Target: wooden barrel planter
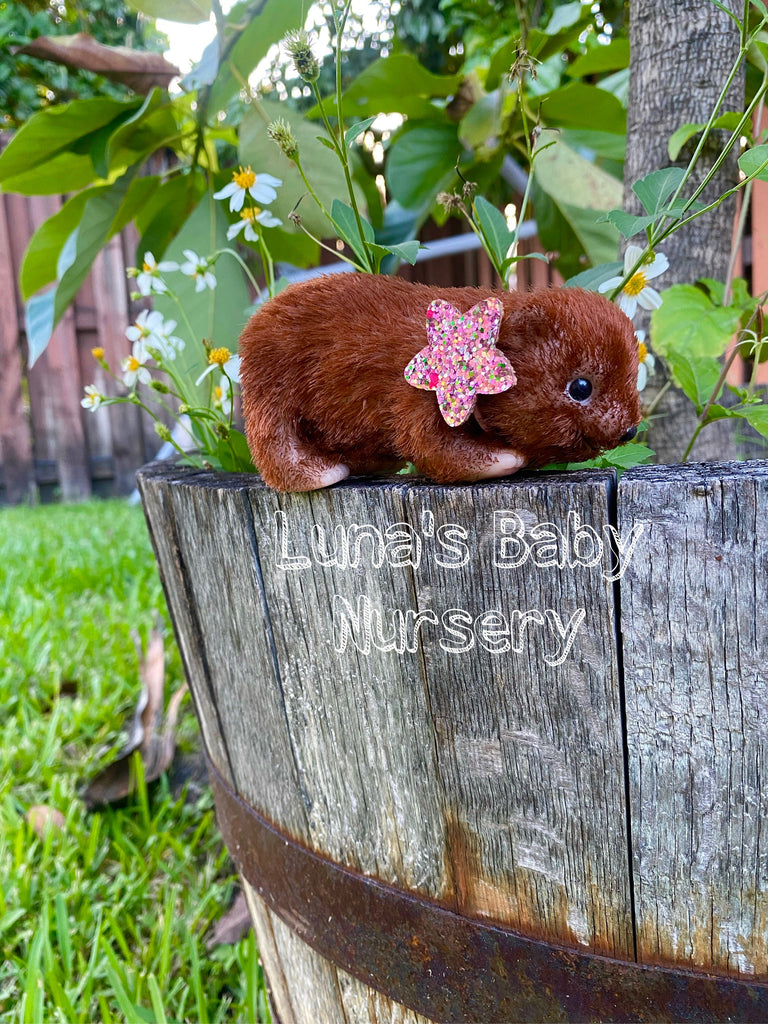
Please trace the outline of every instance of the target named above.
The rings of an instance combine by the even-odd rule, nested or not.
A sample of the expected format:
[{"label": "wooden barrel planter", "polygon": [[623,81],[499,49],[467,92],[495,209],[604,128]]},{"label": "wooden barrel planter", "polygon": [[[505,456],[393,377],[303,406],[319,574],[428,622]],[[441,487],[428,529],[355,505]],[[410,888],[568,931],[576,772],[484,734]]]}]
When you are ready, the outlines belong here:
[{"label": "wooden barrel planter", "polygon": [[219,822],[246,889],[276,1016],[284,1024],[347,1021],[766,1021],[768,1007],[768,462],[632,469],[617,484],[611,472],[530,475],[476,485],[442,487],[403,477],[352,481],[312,494],[277,495],[254,477],[206,473],[160,463],[139,476],[144,506],[210,762]]}]

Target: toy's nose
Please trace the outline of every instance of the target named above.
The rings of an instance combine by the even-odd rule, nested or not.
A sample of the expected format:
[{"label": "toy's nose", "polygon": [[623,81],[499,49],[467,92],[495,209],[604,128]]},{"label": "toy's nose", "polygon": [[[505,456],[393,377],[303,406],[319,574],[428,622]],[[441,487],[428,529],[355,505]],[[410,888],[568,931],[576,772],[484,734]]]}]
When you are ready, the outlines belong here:
[{"label": "toy's nose", "polygon": [[622,444],[630,441],[636,436],[637,432],[637,426],[632,426],[621,438],[619,443]]}]

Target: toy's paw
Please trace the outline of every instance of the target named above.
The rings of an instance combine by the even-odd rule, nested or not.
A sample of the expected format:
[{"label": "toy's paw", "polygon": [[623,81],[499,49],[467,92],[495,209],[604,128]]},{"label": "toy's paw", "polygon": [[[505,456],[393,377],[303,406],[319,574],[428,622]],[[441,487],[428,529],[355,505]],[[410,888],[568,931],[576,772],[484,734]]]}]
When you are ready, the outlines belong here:
[{"label": "toy's paw", "polygon": [[316,483],[307,487],[308,490],[320,489],[331,486],[350,476],[350,471],[349,467],[343,464],[339,464],[318,473],[316,477]]},{"label": "toy's paw", "polygon": [[477,470],[477,479],[496,478],[512,474],[523,468],[526,463],[525,458],[515,451],[509,450],[494,453],[490,462]]}]

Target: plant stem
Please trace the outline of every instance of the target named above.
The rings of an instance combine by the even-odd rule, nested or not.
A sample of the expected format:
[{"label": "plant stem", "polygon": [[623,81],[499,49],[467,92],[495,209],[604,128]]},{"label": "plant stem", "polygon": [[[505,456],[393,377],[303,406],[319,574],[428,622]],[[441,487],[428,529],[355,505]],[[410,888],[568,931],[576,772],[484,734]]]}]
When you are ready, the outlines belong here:
[{"label": "plant stem", "polygon": [[328,245],[316,237],[307,229],[303,223],[299,222],[298,226],[305,234],[323,249],[332,254],[337,258],[347,263],[356,270],[362,272],[366,272],[365,268],[360,266],[357,262],[347,257],[342,253]]},{"label": "plant stem", "polygon": [[667,380],[663,386],[659,390],[655,398],[646,411],[645,416],[649,419],[655,410],[657,408],[665,394],[671,389],[672,385],[671,380]]},{"label": "plant stem", "polygon": [[[222,254],[229,254],[238,262],[244,271],[259,297],[259,301],[264,301],[262,290],[259,286],[257,282],[246,263],[238,253],[233,248],[226,247],[217,251]],[[259,233],[259,242],[260,246],[265,245]],[[262,261],[264,257],[262,253]]]}]

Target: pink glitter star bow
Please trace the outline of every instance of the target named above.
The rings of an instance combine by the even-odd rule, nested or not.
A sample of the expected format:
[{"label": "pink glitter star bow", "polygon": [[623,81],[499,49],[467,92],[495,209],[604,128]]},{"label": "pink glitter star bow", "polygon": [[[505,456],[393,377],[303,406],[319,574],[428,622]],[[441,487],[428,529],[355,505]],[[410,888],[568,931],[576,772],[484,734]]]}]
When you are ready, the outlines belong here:
[{"label": "pink glitter star bow", "polygon": [[451,426],[459,426],[467,420],[474,410],[478,394],[495,394],[510,389],[517,381],[510,361],[496,346],[503,310],[501,300],[491,297],[478,303],[467,312],[462,313],[447,301],[437,299],[431,302],[426,312],[428,345],[418,352],[405,369],[405,378],[412,386],[422,389],[436,391],[439,407],[445,421]]}]

